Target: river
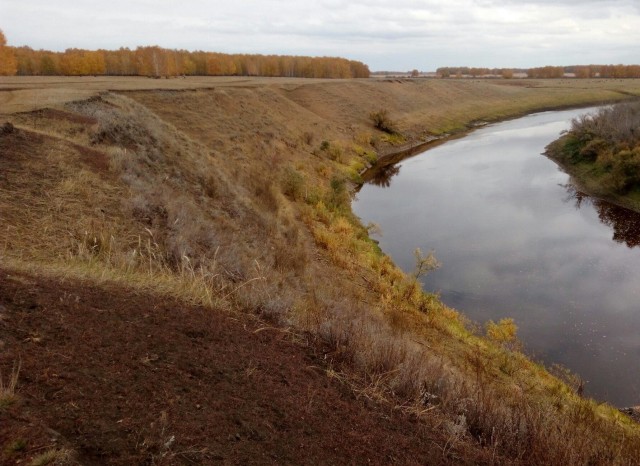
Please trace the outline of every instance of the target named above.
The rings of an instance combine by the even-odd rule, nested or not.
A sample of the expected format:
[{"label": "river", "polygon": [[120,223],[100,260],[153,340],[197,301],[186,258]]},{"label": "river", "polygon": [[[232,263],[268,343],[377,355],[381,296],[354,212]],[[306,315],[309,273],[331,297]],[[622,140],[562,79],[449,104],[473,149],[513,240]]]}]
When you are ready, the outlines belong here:
[{"label": "river", "polygon": [[361,188],[353,205],[354,212],[366,223],[373,222],[381,227],[380,246],[405,272],[414,270],[414,248],[433,252],[443,266],[423,279],[425,290],[439,293],[446,304],[457,309],[476,322],[512,317],[518,325],[518,335],[528,354],[550,366],[557,363],[578,374],[585,382],[585,394],[618,406],[640,405],[640,215],[585,195],[573,188],[568,175],[540,153],[569,126],[572,118],[590,109],[540,113],[481,128],[460,139],[452,140],[391,167]]}]

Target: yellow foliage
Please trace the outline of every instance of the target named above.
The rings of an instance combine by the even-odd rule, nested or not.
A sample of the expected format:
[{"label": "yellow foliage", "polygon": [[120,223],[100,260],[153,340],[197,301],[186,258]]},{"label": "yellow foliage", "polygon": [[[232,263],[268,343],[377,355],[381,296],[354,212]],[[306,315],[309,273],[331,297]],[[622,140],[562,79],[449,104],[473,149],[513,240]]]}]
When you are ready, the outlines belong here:
[{"label": "yellow foliage", "polygon": [[486,331],[487,337],[496,342],[503,344],[507,344],[512,343],[516,340],[517,326],[512,318],[504,318],[497,322],[489,321],[486,326]]},{"label": "yellow foliage", "polygon": [[350,237],[354,234],[354,230],[352,225],[347,219],[343,217],[339,217],[331,226],[331,230],[336,233],[343,235],[346,237]]},{"label": "yellow foliage", "polygon": [[0,29],[0,75],[15,75],[17,71],[17,64],[15,54],[12,48],[6,46],[6,39],[2,31]]}]

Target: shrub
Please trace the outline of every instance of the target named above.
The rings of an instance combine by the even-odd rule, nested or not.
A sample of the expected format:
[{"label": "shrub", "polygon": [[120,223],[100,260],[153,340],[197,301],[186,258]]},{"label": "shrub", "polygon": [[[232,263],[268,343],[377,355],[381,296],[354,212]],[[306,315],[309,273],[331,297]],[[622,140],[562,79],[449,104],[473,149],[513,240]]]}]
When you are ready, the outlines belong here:
[{"label": "shrub", "polygon": [[304,190],[304,179],[302,175],[296,170],[290,167],[286,167],[282,177],[282,189],[284,194],[294,200],[302,199]]},{"label": "shrub", "polygon": [[398,133],[395,133],[391,134],[387,134],[383,135],[381,139],[386,142],[392,145],[397,145],[404,144],[406,141],[403,135],[402,135]]},{"label": "shrub", "polygon": [[389,134],[396,134],[397,132],[396,128],[394,123],[389,116],[388,110],[384,109],[379,109],[379,110],[371,112],[369,116],[373,123],[375,128]]},{"label": "shrub", "polygon": [[350,200],[349,193],[346,186],[346,180],[341,177],[334,176],[331,180],[330,184],[331,188],[327,198],[326,206],[332,210],[341,210],[347,208]]},{"label": "shrub", "polygon": [[621,193],[626,193],[633,189],[636,186],[640,185],[640,158],[639,149],[632,151],[624,150],[618,153],[612,168],[610,178],[611,182],[616,190]]},{"label": "shrub", "polygon": [[352,149],[357,155],[365,160],[369,163],[372,164],[376,163],[378,157],[374,150],[366,149],[361,146],[357,144],[353,144]]},{"label": "shrub", "polygon": [[342,159],[343,151],[341,147],[335,144],[333,144],[326,140],[323,140],[320,146],[320,150],[326,153],[331,160],[341,163]]},{"label": "shrub", "polygon": [[341,147],[336,145],[332,144],[327,151],[328,154],[330,159],[337,162],[342,163],[342,161],[343,151]]},{"label": "shrub", "polygon": [[489,321],[486,326],[486,333],[488,338],[507,347],[513,346],[516,342],[517,326],[512,318],[504,318],[497,322]]},{"label": "shrub", "polygon": [[302,138],[303,142],[307,145],[311,145],[313,142],[314,138],[314,134],[310,132],[304,132],[302,136]]},{"label": "shrub", "polygon": [[360,132],[355,135],[354,140],[357,144],[363,146],[367,146],[371,145],[372,139],[372,135],[368,132]]},{"label": "shrub", "polygon": [[597,159],[598,155],[606,150],[607,144],[603,139],[598,138],[588,142],[579,152],[580,158],[586,161],[593,162]]}]

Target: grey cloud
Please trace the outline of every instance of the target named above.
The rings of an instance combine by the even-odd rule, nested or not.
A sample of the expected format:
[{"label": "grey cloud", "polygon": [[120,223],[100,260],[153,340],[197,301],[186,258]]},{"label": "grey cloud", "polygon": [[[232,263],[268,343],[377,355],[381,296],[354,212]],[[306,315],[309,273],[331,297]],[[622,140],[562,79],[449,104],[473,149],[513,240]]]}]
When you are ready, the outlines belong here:
[{"label": "grey cloud", "polygon": [[11,44],[26,44],[36,48],[95,47],[112,48],[152,44],[193,49],[266,53],[287,53],[344,55],[368,62],[373,69],[434,69],[439,66],[462,64],[473,66],[532,66],[586,62],[634,62],[640,40],[640,11],[636,3],[629,0],[598,1],[552,0],[461,0],[457,1],[429,0],[398,0],[392,3],[387,0],[323,0],[316,2],[299,2],[291,0],[274,0],[234,2],[191,0],[176,2],[165,0],[113,0],[109,2],[60,0],[54,4],[40,0],[1,0],[0,9],[1,25]]}]

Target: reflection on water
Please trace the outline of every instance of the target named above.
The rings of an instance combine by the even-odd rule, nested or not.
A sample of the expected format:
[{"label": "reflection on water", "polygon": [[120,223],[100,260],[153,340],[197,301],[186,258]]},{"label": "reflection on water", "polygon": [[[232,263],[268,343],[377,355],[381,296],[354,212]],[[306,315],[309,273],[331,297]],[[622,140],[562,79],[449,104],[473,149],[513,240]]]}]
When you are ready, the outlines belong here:
[{"label": "reflection on water", "polygon": [[622,406],[640,404],[640,335],[640,247],[640,216],[608,203],[590,198],[568,186],[569,177],[541,153],[580,110],[539,114],[483,128],[462,139],[452,141],[403,162],[372,183],[363,186],[353,207],[364,223],[373,222],[381,227],[380,247],[407,271],[413,270],[413,249],[433,250],[443,266],[425,279],[425,288],[440,293],[444,302],[459,309],[475,321],[514,317],[526,349],[549,364],[560,363],[578,373],[587,381],[585,393]]},{"label": "reflection on water", "polygon": [[394,176],[398,175],[400,171],[401,165],[398,164],[394,165],[388,165],[372,171],[372,175],[367,178],[366,182],[373,185],[381,187],[390,187],[391,180]]},{"label": "reflection on water", "polygon": [[568,184],[564,186],[569,194],[569,199],[574,200],[577,209],[581,208],[584,202],[594,207],[598,213],[599,220],[605,225],[610,226],[613,230],[613,241],[624,244],[631,249],[640,245],[640,214],[602,200],[588,196],[576,189],[574,185]]}]

